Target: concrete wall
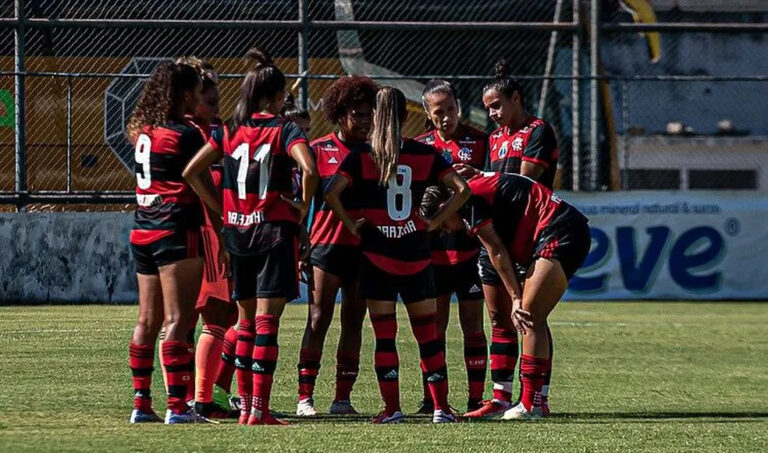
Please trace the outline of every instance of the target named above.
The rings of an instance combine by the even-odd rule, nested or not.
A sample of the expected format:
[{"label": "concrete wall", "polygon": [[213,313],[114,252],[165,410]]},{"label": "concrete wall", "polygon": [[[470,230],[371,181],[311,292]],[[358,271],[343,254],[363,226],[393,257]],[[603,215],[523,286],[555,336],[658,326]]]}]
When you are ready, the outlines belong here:
[{"label": "concrete wall", "polygon": [[132,213],[30,213],[12,214],[2,213],[0,217],[0,304],[26,304],[56,302],[71,303],[99,302],[104,303],[133,303],[137,302],[135,270],[128,245],[128,236],[132,220]]}]

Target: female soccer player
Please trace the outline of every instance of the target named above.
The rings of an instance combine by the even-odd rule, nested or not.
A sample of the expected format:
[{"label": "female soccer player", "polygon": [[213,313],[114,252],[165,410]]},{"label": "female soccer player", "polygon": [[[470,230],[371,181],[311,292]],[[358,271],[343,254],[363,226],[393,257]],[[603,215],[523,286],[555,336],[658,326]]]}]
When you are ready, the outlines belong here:
[{"label": "female soccer player", "polygon": [[298,127],[307,135],[309,135],[311,127],[311,118],[308,111],[296,103],[295,95],[287,91],[284,98],[284,105],[280,115],[297,124]]},{"label": "female soccer player", "polygon": [[[359,238],[349,232],[325,202],[323,192],[329,185],[344,158],[351,152],[364,148],[372,123],[372,111],[378,87],[370,78],[362,76],[341,77],[323,95],[324,114],[327,120],[338,127],[337,131],[316,140],[311,144],[321,181],[314,199],[314,215],[310,237],[311,246],[310,259],[313,284],[310,288],[308,317],[302,342],[298,366],[299,380],[299,401],[297,407],[297,416],[316,416],[313,399],[314,386],[319,369],[325,337],[333,316],[337,292],[342,289],[341,324],[341,335],[337,349],[336,392],[329,414],[357,414],[350,401],[350,395],[358,374],[363,320],[365,316],[365,305],[357,297],[358,268],[360,264]],[[346,191],[341,197],[343,204],[348,200]]]},{"label": "female soccer player", "polygon": [[[489,170],[511,174],[520,174],[530,177],[552,190],[557,165],[558,151],[554,131],[548,123],[530,114],[524,106],[522,89],[519,83],[510,77],[510,69],[503,59],[494,65],[494,79],[483,88],[483,102],[492,118],[500,127],[489,135]],[[486,250],[480,249],[479,266],[483,290],[493,326],[491,350],[496,359],[491,360],[491,373],[494,384],[493,399],[486,401],[482,408],[466,414],[471,417],[497,417],[512,405],[512,386],[518,355],[517,335],[509,322],[507,314],[511,302],[500,277],[491,263]],[[548,384],[543,395],[546,401],[548,390]]]},{"label": "female soccer player", "polygon": [[[406,116],[406,97],[397,89],[386,87],[378,91],[374,115],[371,148],[348,154],[326,192],[326,202],[352,234],[360,237],[363,256],[360,262],[359,296],[366,301],[376,337],[375,367],[385,408],[373,423],[396,423],[402,421],[399,394],[399,362],[395,344],[396,330],[396,302],[399,295],[406,305],[414,335],[419,345],[422,370],[428,374],[428,383],[435,406],[433,423],[452,422],[456,420],[447,403],[448,383],[443,347],[437,335],[433,276],[427,233],[457,211],[470,194],[467,184],[445,160],[430,147],[402,137],[401,128]],[[429,219],[422,219],[417,212],[425,189],[433,183],[444,184],[455,191],[448,202]],[[352,195],[342,204],[341,194],[349,186]],[[352,219],[356,210],[363,218]]]},{"label": "female soccer player", "polygon": [[[239,305],[238,337],[236,355],[238,384],[242,402],[240,424],[287,424],[271,415],[269,405],[273,376],[278,355],[278,323],[286,302],[298,297],[297,254],[298,225],[306,215],[317,184],[316,168],[305,135],[295,124],[280,117],[285,89],[285,77],[262,48],[252,52],[257,61],[247,72],[232,120],[201,149],[184,171],[184,175],[206,204],[224,219],[224,246],[229,253],[233,284],[233,297]],[[223,204],[210,185],[200,177],[214,163],[223,159]],[[291,174],[294,161],[302,170],[301,199],[294,200]]]},{"label": "female soccer player", "polygon": [[130,362],[134,384],[134,409],[130,419],[131,423],[161,421],[152,410],[150,392],[155,342],[164,319],[166,334],[161,361],[167,375],[168,408],[165,419],[166,424],[207,422],[187,407],[187,382],[192,381],[191,356],[186,338],[194,319],[194,304],[199,291],[202,274],[200,227],[202,223],[202,207],[198,198],[182,177],[181,171],[204,141],[201,131],[184,116],[194,113],[201,99],[202,83],[199,73],[194,67],[185,64],[161,63],[144,87],[127,127],[127,135],[135,145],[136,193],[138,206],[130,236],[131,249],[136,263],[139,292],[139,316],[130,347]]},{"label": "female soccer player", "polygon": [[[483,295],[477,269],[477,259],[480,246],[477,240],[468,236],[464,231],[448,233],[439,230],[430,233],[430,240],[436,292],[438,337],[444,342],[449,319],[451,294],[456,294],[459,304],[459,317],[464,339],[464,360],[467,371],[468,389],[467,412],[480,408],[484,389],[487,358],[487,344],[483,326]],[[422,103],[427,116],[428,132],[415,139],[421,142],[430,145],[450,163],[461,163],[481,169],[484,165],[487,155],[487,135],[470,127],[460,124],[458,99],[453,85],[444,80],[430,80],[422,93]],[[423,377],[424,398],[417,413],[432,413],[433,408],[425,373]]]},{"label": "female soccer player", "polygon": [[[523,334],[521,365],[522,394],[519,404],[504,411],[503,419],[527,419],[544,417],[549,413],[542,397],[542,388],[550,371],[550,338],[546,320],[566,290],[569,279],[581,265],[589,251],[591,239],[587,218],[544,186],[526,177],[496,173],[482,173],[476,170],[468,169],[462,172],[465,176],[474,175],[468,182],[473,194],[459,212],[441,226],[445,230],[454,231],[467,227],[471,234],[477,235],[488,253],[493,266],[499,274],[512,302],[504,314],[515,329]],[[447,195],[433,198],[424,207],[426,213],[436,212]],[[512,263],[518,263],[526,267],[527,271],[522,291]],[[492,351],[492,361],[497,360],[496,351]]]}]

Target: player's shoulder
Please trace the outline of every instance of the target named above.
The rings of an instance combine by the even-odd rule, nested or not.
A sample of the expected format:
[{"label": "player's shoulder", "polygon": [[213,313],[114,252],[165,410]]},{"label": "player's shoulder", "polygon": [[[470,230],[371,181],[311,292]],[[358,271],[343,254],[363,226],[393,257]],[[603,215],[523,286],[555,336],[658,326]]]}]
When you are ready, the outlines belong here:
[{"label": "player's shoulder", "polygon": [[503,126],[496,129],[492,132],[488,136],[490,140],[496,140],[502,138],[505,134],[505,126],[504,128]]},{"label": "player's shoulder", "polygon": [[435,142],[435,132],[434,130],[430,130],[414,137],[413,140],[428,145],[433,145]]},{"label": "player's shoulder", "polygon": [[477,140],[485,140],[488,138],[488,134],[477,129],[471,126],[465,125],[462,130],[462,139]]},{"label": "player's shoulder", "polygon": [[329,133],[310,142],[310,147],[314,148],[336,147],[336,144],[334,140],[333,133]]},{"label": "player's shoulder", "polygon": [[539,130],[543,132],[553,132],[554,130],[551,124],[545,120],[541,118],[531,115],[528,120],[524,127],[533,130]]},{"label": "player's shoulder", "polygon": [[403,141],[402,153],[418,155],[425,155],[438,154],[433,147],[427,144],[418,141],[414,139],[410,139],[406,138]]},{"label": "player's shoulder", "polygon": [[180,120],[168,119],[165,123],[154,128],[152,132],[153,138],[161,138],[182,141],[180,140],[197,139],[202,140],[204,135],[203,131],[189,119]]}]

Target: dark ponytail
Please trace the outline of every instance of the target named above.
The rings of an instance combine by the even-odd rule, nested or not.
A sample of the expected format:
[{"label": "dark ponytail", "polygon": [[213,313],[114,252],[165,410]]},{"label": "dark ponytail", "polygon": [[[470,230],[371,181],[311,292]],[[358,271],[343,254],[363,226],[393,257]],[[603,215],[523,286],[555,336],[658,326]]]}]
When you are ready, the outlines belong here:
[{"label": "dark ponytail", "polygon": [[[428,81],[422,93],[422,105],[426,113],[428,109],[428,102],[425,98],[429,95],[440,94],[446,94],[452,96],[458,107],[459,105],[459,101],[454,85],[447,81],[442,79],[433,79]],[[435,127],[431,120],[427,117],[425,125],[425,130],[430,131],[435,129]]]},{"label": "dark ponytail", "polygon": [[521,85],[514,79],[510,77],[511,72],[510,68],[505,59],[500,59],[494,64],[493,71],[494,79],[483,87],[483,93],[484,93],[490,90],[495,90],[508,99],[512,97],[515,92],[519,93],[522,104],[523,94]]},{"label": "dark ponytail", "polygon": [[296,104],[296,100],[294,95],[290,92],[286,92],[284,99],[283,109],[281,111],[281,115],[290,120],[294,122],[304,119],[305,120],[309,120],[310,118],[308,111],[299,105]]},{"label": "dark ponytail", "polygon": [[244,123],[253,113],[261,110],[260,102],[264,99],[271,99],[279,92],[285,90],[286,80],[284,74],[274,64],[269,54],[263,48],[255,47],[248,50],[245,57],[248,69],[240,91],[240,96],[232,117],[232,131]]}]

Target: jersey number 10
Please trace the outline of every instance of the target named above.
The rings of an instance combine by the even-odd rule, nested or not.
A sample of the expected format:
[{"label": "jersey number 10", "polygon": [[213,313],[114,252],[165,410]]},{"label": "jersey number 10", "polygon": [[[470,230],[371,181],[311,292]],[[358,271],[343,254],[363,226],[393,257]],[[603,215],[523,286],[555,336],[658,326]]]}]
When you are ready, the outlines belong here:
[{"label": "jersey number 10", "polygon": [[[406,165],[398,165],[396,173],[391,176],[388,183],[387,196],[387,209],[389,217],[394,221],[404,220],[410,217],[412,209],[412,194],[411,190],[412,178],[412,168]],[[402,178],[398,183],[398,176]]]},{"label": "jersey number 10", "polygon": [[[249,154],[250,147],[249,143],[243,143],[236,147],[231,157],[239,162],[238,171],[236,180],[238,188],[238,198],[242,200],[247,199],[246,183],[250,161]],[[263,144],[258,147],[253,155],[253,160],[259,163],[259,186],[258,193],[261,200],[265,199],[267,194],[269,175],[269,171],[271,156],[271,144]]]}]

